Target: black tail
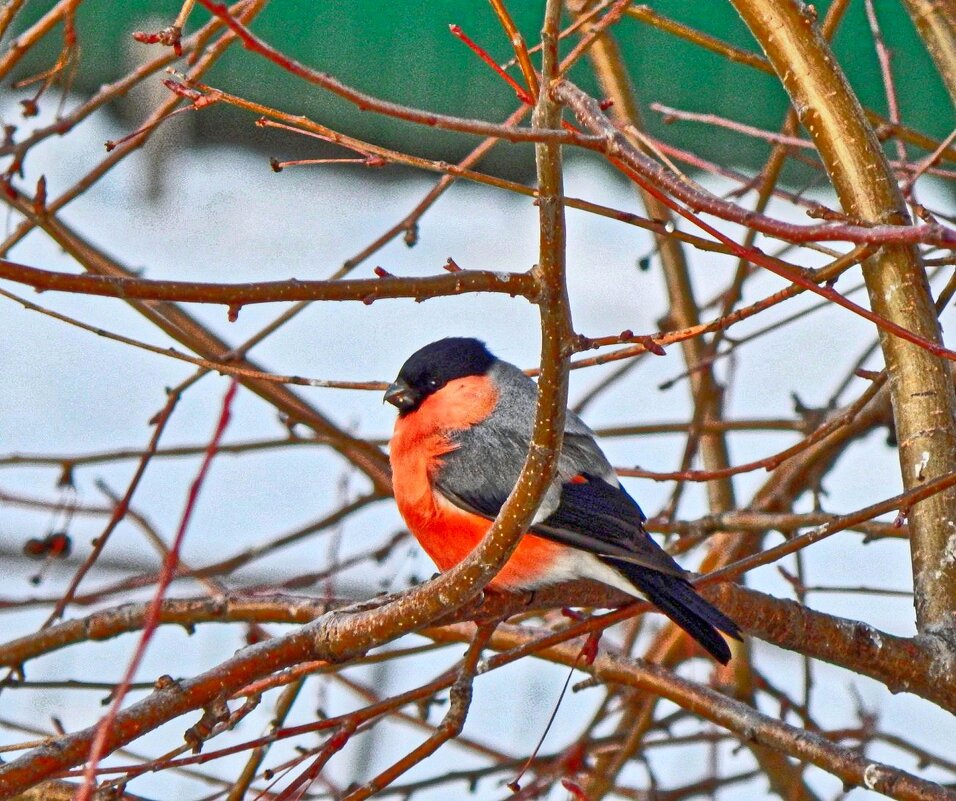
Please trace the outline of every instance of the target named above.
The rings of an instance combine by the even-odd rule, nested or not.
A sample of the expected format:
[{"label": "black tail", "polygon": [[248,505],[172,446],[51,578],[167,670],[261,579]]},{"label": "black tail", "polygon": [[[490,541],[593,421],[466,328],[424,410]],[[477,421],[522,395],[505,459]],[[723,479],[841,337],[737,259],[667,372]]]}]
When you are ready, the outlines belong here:
[{"label": "black tail", "polygon": [[618,570],[645,595],[647,599],[698,642],[721,664],[727,664],[731,657],[730,649],[718,630],[736,639],[741,640],[741,631],[735,623],[698,594],[686,580],[678,576],[664,574],[635,564],[605,558],[606,563]]}]

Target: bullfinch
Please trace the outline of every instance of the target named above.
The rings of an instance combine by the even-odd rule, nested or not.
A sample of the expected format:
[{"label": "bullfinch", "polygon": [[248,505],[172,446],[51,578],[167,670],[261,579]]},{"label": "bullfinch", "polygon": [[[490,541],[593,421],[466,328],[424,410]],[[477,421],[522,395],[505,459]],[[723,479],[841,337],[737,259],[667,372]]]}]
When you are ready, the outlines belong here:
[{"label": "bullfinch", "polygon": [[[530,445],[538,389],[535,382],[514,365],[495,358],[477,338],[446,338],[424,346],[409,358],[383,397],[399,410],[390,449],[395,499],[403,518],[416,539],[441,570],[447,570],[464,559],[479,544],[516,483]],[[575,579],[592,579],[653,603],[724,665],[732,653],[719,631],[740,640],[739,627],[699,595],[687,580],[687,574],[644,530],[644,513],[622,486],[587,425],[568,410],[557,472],[527,533],[489,586],[506,591],[521,591]]]}]

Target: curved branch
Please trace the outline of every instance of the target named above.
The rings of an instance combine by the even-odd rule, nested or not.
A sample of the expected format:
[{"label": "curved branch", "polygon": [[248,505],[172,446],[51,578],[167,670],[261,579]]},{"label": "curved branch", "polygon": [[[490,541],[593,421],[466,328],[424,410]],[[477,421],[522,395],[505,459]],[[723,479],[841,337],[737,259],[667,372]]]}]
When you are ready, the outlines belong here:
[{"label": "curved branch", "polygon": [[[765,51],[814,143],[844,208],[852,216],[876,224],[906,224],[909,220],[904,201],[877,139],[828,46],[802,4],[791,0],[732,0],[735,7]],[[945,361],[924,347],[916,347],[880,327],[879,335],[889,375],[903,484],[907,490],[956,469],[956,395]],[[917,623],[921,631],[956,628],[956,558],[956,488],[917,504],[910,516]],[[933,343],[941,343],[941,333],[927,278],[914,248],[888,245],[864,263],[863,270],[874,314]]]},{"label": "curved branch", "polygon": [[[749,635],[785,649],[869,676],[894,692],[907,691],[956,714],[956,658],[934,638],[908,638],[889,634],[867,624],[826,614],[790,601],[726,582],[700,587],[700,592],[734,618]],[[234,658],[257,663],[242,670],[257,679],[303,660],[342,661],[359,655],[326,632],[339,619],[347,640],[349,620],[358,621],[359,616],[396,606],[418,590],[343,608],[339,602],[280,594],[252,597],[167,599],[160,608],[160,623],[190,627],[202,623],[270,623],[305,624],[316,646],[286,645],[283,641],[299,636],[297,631],[270,640],[264,653],[256,645],[239,652]],[[575,581],[536,590],[532,602],[522,595],[490,593],[481,601],[465,605],[429,624],[429,637],[444,626],[471,621],[502,619],[511,615],[574,606],[579,607],[618,608],[555,633],[555,642],[600,630],[652,608],[608,587],[589,581]],[[137,603],[99,611],[80,619],[68,621],[0,646],[0,665],[14,668],[45,654],[84,642],[106,640],[141,628],[148,605]],[[232,678],[232,659],[211,670],[222,678],[224,691],[235,692],[246,685]],[[171,707],[155,726],[199,707],[210,699],[198,695],[198,706]]]}]

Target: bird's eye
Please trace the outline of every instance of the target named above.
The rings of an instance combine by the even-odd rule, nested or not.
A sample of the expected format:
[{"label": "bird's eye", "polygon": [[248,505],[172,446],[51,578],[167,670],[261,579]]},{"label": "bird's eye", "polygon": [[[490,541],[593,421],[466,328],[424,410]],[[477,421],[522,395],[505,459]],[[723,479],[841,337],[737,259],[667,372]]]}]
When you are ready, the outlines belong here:
[{"label": "bird's eye", "polygon": [[431,389],[437,389],[440,385],[440,381],[436,378],[430,378],[427,382],[427,386]]}]

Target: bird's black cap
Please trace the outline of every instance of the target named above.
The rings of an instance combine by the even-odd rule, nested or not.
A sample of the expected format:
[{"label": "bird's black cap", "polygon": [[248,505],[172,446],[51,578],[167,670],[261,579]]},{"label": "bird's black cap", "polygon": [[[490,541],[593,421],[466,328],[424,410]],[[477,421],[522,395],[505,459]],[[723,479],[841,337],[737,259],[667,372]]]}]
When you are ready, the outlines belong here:
[{"label": "bird's black cap", "polygon": [[496,360],[481,341],[475,338],[449,337],[426,345],[410,356],[401,369],[396,380],[386,391],[384,399],[396,406],[401,414],[407,414],[417,409],[425,399],[451,381],[468,376],[484,375]]}]

